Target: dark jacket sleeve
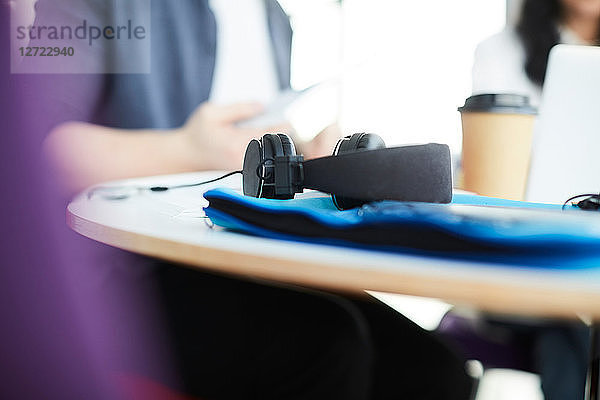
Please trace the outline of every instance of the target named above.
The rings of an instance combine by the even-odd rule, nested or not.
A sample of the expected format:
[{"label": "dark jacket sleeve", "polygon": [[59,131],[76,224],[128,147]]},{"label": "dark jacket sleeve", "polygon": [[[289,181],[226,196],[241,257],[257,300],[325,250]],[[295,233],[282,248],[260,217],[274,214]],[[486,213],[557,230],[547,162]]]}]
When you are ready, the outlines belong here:
[{"label": "dark jacket sleeve", "polygon": [[269,24],[269,30],[272,42],[275,61],[278,74],[280,90],[286,89],[290,87],[291,56],[292,38],[292,29],[290,23],[289,18],[276,0],[266,0],[266,5]]}]

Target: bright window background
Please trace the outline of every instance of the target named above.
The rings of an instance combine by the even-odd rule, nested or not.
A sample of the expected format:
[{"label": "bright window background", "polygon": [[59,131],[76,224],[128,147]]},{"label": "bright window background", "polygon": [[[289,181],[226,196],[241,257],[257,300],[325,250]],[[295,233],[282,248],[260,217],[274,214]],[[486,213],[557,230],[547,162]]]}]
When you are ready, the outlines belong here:
[{"label": "bright window background", "polygon": [[506,21],[506,0],[426,0],[346,0],[341,4],[335,0],[280,0],[291,18],[295,33],[292,68],[292,85],[299,89],[321,80],[337,76],[342,78],[340,122],[345,133],[367,131],[379,134],[390,144],[437,142],[450,144],[453,153],[461,152],[460,117],[456,109],[471,92],[471,72],[474,51],[478,43],[503,28]]}]

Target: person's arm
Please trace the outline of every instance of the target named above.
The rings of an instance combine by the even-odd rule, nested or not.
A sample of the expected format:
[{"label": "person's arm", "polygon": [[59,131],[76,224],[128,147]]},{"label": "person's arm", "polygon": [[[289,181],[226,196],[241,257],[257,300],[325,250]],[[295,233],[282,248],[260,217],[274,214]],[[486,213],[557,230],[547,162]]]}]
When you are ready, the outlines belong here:
[{"label": "person's arm", "polygon": [[261,111],[261,106],[254,104],[239,104],[228,106],[218,106],[206,103],[198,108],[181,128],[168,131],[148,130],[126,130],[110,128],[78,122],[69,122],[61,124],[51,131],[44,144],[44,152],[58,172],[67,190],[76,191],[92,185],[116,179],[203,170],[241,170],[245,147],[251,139],[262,135],[263,130],[255,129],[239,129],[234,122],[252,117]]}]

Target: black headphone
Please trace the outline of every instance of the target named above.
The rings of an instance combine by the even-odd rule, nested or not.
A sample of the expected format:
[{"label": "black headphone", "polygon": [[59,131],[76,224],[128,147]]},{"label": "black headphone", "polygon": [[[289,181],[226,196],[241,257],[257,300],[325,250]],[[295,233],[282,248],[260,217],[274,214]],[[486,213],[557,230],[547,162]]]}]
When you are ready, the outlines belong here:
[{"label": "black headphone", "polygon": [[305,189],[313,189],[332,194],[333,203],[340,209],[354,208],[370,201],[391,200],[442,203],[450,203],[452,195],[451,159],[448,145],[432,144],[386,148],[383,139],[376,135],[367,133],[360,133],[348,136],[338,141],[332,156],[313,159],[305,161],[302,155],[297,155],[293,141],[285,134],[264,134],[260,140],[254,139],[250,142],[246,150],[243,167],[243,191],[245,195],[262,198],[279,199],[290,199]]},{"label": "black headphone", "polygon": [[334,204],[341,210],[357,207],[371,201],[390,200],[442,203],[449,203],[452,198],[452,186],[450,153],[447,145],[433,144],[386,148],[383,140],[377,135],[365,133],[356,134],[342,138],[337,142],[332,156],[319,158],[305,161],[302,155],[298,155],[291,139],[286,134],[264,134],[260,140],[253,139],[247,147],[242,171],[235,171],[207,181],[171,186],[96,187],[88,192],[88,198],[92,198],[94,194],[101,193],[103,198],[117,200],[128,198],[130,194],[121,192],[124,188],[139,191],[163,192],[168,190],[193,187],[209,184],[239,173],[243,174],[243,191],[245,195],[273,199],[291,199],[305,188],[318,190],[331,194]]}]

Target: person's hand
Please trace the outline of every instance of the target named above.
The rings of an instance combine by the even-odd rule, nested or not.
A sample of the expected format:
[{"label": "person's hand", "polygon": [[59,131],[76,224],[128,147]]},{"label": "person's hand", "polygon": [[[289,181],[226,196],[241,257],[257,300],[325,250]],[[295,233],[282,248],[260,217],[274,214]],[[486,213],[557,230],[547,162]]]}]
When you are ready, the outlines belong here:
[{"label": "person's hand", "polygon": [[247,145],[251,139],[261,137],[265,130],[252,128],[238,128],[236,123],[259,115],[263,110],[262,106],[257,103],[242,103],[223,106],[209,103],[202,103],[190,116],[178,133],[182,138],[183,150],[198,170],[229,170],[238,169],[242,167],[245,150]]}]

